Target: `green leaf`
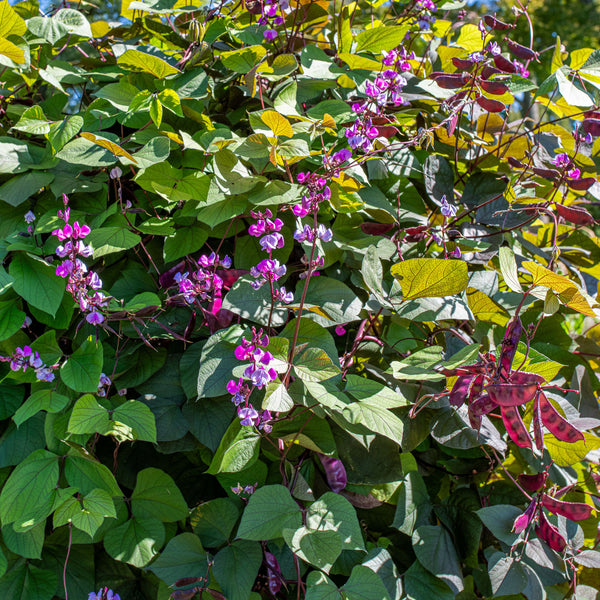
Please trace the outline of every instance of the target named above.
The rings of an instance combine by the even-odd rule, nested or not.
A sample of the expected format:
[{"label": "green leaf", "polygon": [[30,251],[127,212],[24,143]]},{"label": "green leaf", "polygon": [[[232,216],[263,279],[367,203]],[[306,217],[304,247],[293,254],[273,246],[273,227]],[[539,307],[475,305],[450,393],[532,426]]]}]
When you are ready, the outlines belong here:
[{"label": "green leaf", "polygon": [[122,493],[118,485],[114,476],[107,467],[93,459],[75,455],[71,455],[66,457],[64,468],[64,474],[69,485],[73,486],[78,489],[81,494],[88,494],[98,488],[107,491],[111,497],[122,496]]},{"label": "green leaf", "polygon": [[44,431],[44,418],[42,414],[28,422],[23,426],[18,429],[14,423],[10,423],[0,438],[0,468],[3,467],[20,464],[29,454],[36,450],[46,447]]},{"label": "green leaf", "polygon": [[82,343],[80,347],[73,353],[61,367],[60,372],[62,381],[71,389],[78,392],[97,392],[100,376],[102,372],[103,360],[102,346],[99,342],[88,339]]},{"label": "green leaf", "polygon": [[319,348],[311,348],[309,347],[295,356],[293,360],[295,374],[304,381],[313,382],[326,380],[337,375],[340,371],[339,367],[333,364],[330,358],[325,352]]},{"label": "green leaf", "polygon": [[61,24],[69,34],[76,35],[88,39],[93,37],[92,31],[90,25],[83,14],[77,10],[66,8],[58,10],[53,16],[52,19]]},{"label": "green leaf", "polygon": [[104,546],[107,553],[115,560],[125,562],[139,568],[145,567],[159,552],[165,538],[165,530],[161,521],[153,518],[142,519],[132,518],[121,525],[107,532],[104,538]]},{"label": "green leaf", "polygon": [[468,271],[466,262],[458,260],[450,260],[430,258],[417,258],[403,261],[392,266],[391,273],[400,283],[402,287],[403,299],[406,300],[418,298],[443,297],[457,294],[465,290],[468,284]]},{"label": "green leaf", "polygon": [[155,468],[146,468],[138,473],[136,485],[131,500],[132,512],[136,518],[145,519],[154,518],[164,522],[173,522],[187,518],[189,513],[187,505],[179,489],[171,477],[162,470]]},{"label": "green leaf", "polygon": [[162,121],[163,114],[163,110],[162,105],[158,99],[159,98],[152,98],[149,111],[150,117],[156,128],[160,128]]},{"label": "green leaf", "polygon": [[117,161],[117,157],[107,149],[96,144],[82,137],[78,137],[66,143],[56,154],[56,157],[70,164],[91,167],[104,167],[113,165]]},{"label": "green leaf", "polygon": [[363,306],[362,302],[348,286],[339,280],[322,275],[315,279],[311,280],[306,297],[306,303],[311,304],[323,310],[328,318],[319,315],[314,313],[305,311],[304,316],[312,319],[324,327],[347,323],[358,320]]},{"label": "green leaf", "polygon": [[86,394],[79,399],[75,404],[72,410],[68,425],[68,431],[73,434],[105,433],[109,424],[109,417],[107,409],[100,405],[96,400],[94,396],[90,394]]},{"label": "green leaf", "polygon": [[306,524],[309,529],[316,530],[332,530],[337,532],[341,538],[342,549],[359,550],[365,550],[361,530],[354,507],[346,498],[332,492],[326,492],[318,500],[310,505],[306,518]]},{"label": "green leaf", "polygon": [[20,330],[24,323],[26,315],[17,306],[14,301],[9,301],[5,302],[0,302],[0,341],[6,340],[18,331]]},{"label": "green leaf", "polygon": [[35,451],[15,468],[4,486],[0,495],[0,518],[3,524],[15,523],[22,525],[27,523],[32,526],[46,518],[52,512],[54,499],[53,492],[58,484],[59,471],[58,456],[43,449]]},{"label": "green leaf", "polygon": [[395,514],[392,526],[397,528],[403,533],[411,536],[416,528],[428,524],[432,508],[432,504],[422,476],[417,471],[410,471],[405,474],[399,493]]},{"label": "green leaf", "polygon": [[291,529],[285,529],[283,532],[284,539],[292,551],[300,558],[314,566],[328,573],[341,552],[342,546],[340,535],[335,530],[313,530],[306,527],[301,527],[295,531]]},{"label": "green leaf", "polygon": [[262,562],[263,553],[260,543],[244,540],[237,540],[219,551],[214,558],[213,573],[228,600],[247,600],[255,581]]},{"label": "green leaf", "polygon": [[81,129],[85,120],[79,115],[71,115],[66,117],[65,117],[63,121],[52,123],[50,127],[50,131],[48,135],[48,139],[55,153],[61,150]]},{"label": "green leaf", "polygon": [[296,529],[301,526],[302,521],[300,508],[291,496],[289,490],[281,485],[268,485],[257,489],[250,497],[248,504],[245,509],[238,529],[237,536],[243,539],[260,541],[274,539],[282,537],[284,529]]},{"label": "green leaf", "polygon": [[59,527],[69,522],[75,527],[93,537],[103,522],[105,518],[116,518],[117,516],[113,500],[106,490],[98,489],[93,490],[82,499],[70,498],[55,511],[53,519],[54,527]]},{"label": "green leaf", "polygon": [[12,600],[51,600],[54,596],[55,591],[59,580],[57,570],[40,569],[24,559],[20,559],[13,563],[11,568],[0,580],[0,595],[5,598],[9,598]]},{"label": "green leaf", "polygon": [[457,594],[464,589],[464,585],[458,557],[451,538],[444,526],[433,526],[425,525],[417,528],[413,533],[412,538],[413,548],[420,563],[429,571],[448,585]]},{"label": "green leaf", "polygon": [[360,33],[355,37],[356,45],[355,52],[368,51],[378,55],[383,50],[389,51],[396,47],[399,40],[403,38],[407,31],[407,27],[403,26],[378,26]]},{"label": "green leaf", "polygon": [[294,405],[294,401],[288,392],[284,384],[273,381],[267,386],[264,399],[262,405],[262,409],[274,412],[286,412],[292,409]]},{"label": "green leaf", "polygon": [[590,96],[579,88],[565,76],[562,69],[558,69],[555,73],[559,91],[563,98],[569,105],[578,107],[587,108],[593,106],[594,102]]},{"label": "green leaf", "polygon": [[176,230],[175,234],[164,238],[164,242],[163,255],[165,262],[169,262],[174,261],[184,256],[195,252],[203,246],[208,237],[208,233],[201,225],[194,225],[183,227]]},{"label": "green leaf", "polygon": [[408,570],[404,573],[404,585],[408,600],[431,600],[434,598],[437,600],[455,600],[456,595],[450,589],[442,580],[433,575],[423,567],[419,561],[415,561]]},{"label": "green leaf", "polygon": [[425,161],[424,169],[425,187],[430,198],[439,205],[441,205],[443,196],[446,197],[447,202],[452,203],[454,196],[454,172],[447,159],[443,156],[436,154],[430,154]]},{"label": "green leaf", "polygon": [[500,552],[496,552],[488,559],[488,568],[493,594],[499,596],[515,594],[522,592],[527,584],[527,575],[520,561],[511,556],[507,556]]},{"label": "green leaf", "polygon": [[317,571],[311,571],[308,576],[307,581],[307,590],[305,600],[341,600],[342,596],[337,587],[324,573]]},{"label": "green leaf", "polygon": [[370,431],[384,436],[401,446],[404,427],[402,420],[386,408],[366,402],[355,402],[349,404],[343,408],[342,414],[345,419],[350,423],[364,426]]},{"label": "green leaf", "polygon": [[26,133],[41,135],[48,134],[51,129],[51,123],[47,118],[43,110],[39,105],[35,105],[24,111],[16,125],[11,128]]},{"label": "green leaf", "polygon": [[30,304],[54,317],[62,301],[66,286],[66,282],[56,275],[53,267],[41,259],[29,254],[19,252],[13,258],[10,264],[9,273],[14,280],[13,289]]},{"label": "green leaf", "polygon": [[154,415],[148,406],[136,400],[130,400],[115,409],[111,416],[112,420],[120,422],[132,428],[135,439],[156,443],[156,425]]},{"label": "green leaf", "polygon": [[499,504],[478,509],[476,513],[484,524],[496,538],[507,545],[512,546],[518,538],[518,534],[513,533],[512,530],[515,519],[523,512],[520,508],[510,505]]},{"label": "green leaf", "polygon": [[365,402],[371,405],[389,408],[395,408],[408,405],[409,401],[398,391],[395,391],[380,383],[362,376],[349,374],[346,379],[345,391],[358,400]]},{"label": "green leaf", "polygon": [[173,587],[177,580],[186,577],[205,577],[208,567],[207,556],[198,537],[192,533],[185,532],[171,539],[156,561],[148,568],[168,586]]},{"label": "green leaf", "polygon": [[254,45],[256,46],[249,46],[236,50],[224,52],[220,54],[221,61],[225,67],[237,73],[245,74],[249,72],[262,61],[266,54],[266,49],[262,46]]},{"label": "green leaf", "polygon": [[211,462],[207,472],[211,474],[237,472],[249,467],[258,459],[259,454],[260,436],[253,428],[240,425],[240,421],[235,419],[224,434]]},{"label": "green leaf", "polygon": [[352,570],[350,577],[344,586],[341,588],[344,593],[347,600],[389,600],[389,594],[381,579],[377,574],[367,567],[362,565],[356,565]]},{"label": "green leaf", "polygon": [[56,413],[61,411],[68,405],[70,401],[68,397],[50,390],[46,389],[36,391],[26,400],[24,404],[20,406],[14,415],[13,419],[18,428],[21,425],[40,411],[44,410],[50,413]]},{"label": "green leaf", "polygon": [[128,49],[117,58],[117,64],[125,70],[148,73],[157,78],[161,79],[180,72],[178,69],[159,57],[138,50]]},{"label": "green leaf", "polygon": [[42,522],[27,531],[21,532],[16,532],[11,524],[2,527],[2,538],[8,549],[12,552],[25,558],[36,559],[41,559],[45,536],[45,523]]},{"label": "green leaf", "polygon": [[112,253],[130,249],[137,245],[141,240],[140,236],[131,232],[128,229],[120,227],[105,227],[94,229],[87,238],[86,242],[91,244],[94,250],[94,258],[98,258]]},{"label": "green leaf", "polygon": [[190,520],[194,533],[199,536],[204,546],[212,548],[221,546],[228,541],[240,514],[238,507],[230,500],[226,498],[218,498],[202,503],[192,511]]},{"label": "green leaf", "polygon": [[239,363],[234,354],[235,348],[239,342],[242,332],[241,328],[235,326],[227,330],[223,330],[212,336],[203,349],[198,376],[197,392],[199,398],[211,398],[223,395],[227,393],[226,385],[231,376],[231,372]]}]

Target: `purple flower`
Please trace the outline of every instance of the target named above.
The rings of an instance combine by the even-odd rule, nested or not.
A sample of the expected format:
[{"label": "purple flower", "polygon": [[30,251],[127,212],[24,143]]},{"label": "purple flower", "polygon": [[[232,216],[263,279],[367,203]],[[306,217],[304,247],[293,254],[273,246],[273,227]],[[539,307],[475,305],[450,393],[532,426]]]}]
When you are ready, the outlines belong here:
[{"label": "purple flower", "polygon": [[459,247],[457,245],[454,250],[450,253],[450,256],[454,258],[461,258],[462,254]]},{"label": "purple flower", "polygon": [[337,325],[334,330],[336,334],[336,335],[341,336],[346,334],[346,330],[344,326],[342,325]]},{"label": "purple flower", "polygon": [[46,366],[42,366],[41,368],[36,369],[35,373],[38,380],[47,382],[51,382],[56,378],[51,368]]},{"label": "purple flower", "polygon": [[534,499],[529,505],[525,512],[517,517],[514,522],[512,530],[515,533],[519,534],[527,528],[533,519],[537,506],[537,501]]},{"label": "purple flower", "polygon": [[100,313],[96,311],[91,311],[86,317],[86,321],[91,324],[96,325],[100,325],[105,319],[105,317]]},{"label": "purple flower", "polygon": [[555,166],[560,167],[565,167],[569,165],[570,161],[570,159],[567,153],[562,153],[558,155],[557,155],[552,162]]},{"label": "purple flower", "polygon": [[264,236],[259,241],[261,248],[265,251],[271,251],[279,248],[283,248],[285,244],[285,241],[283,237],[280,233],[275,232]]},{"label": "purple flower", "polygon": [[93,593],[93,592],[88,595],[88,600],[121,600],[119,594],[113,592],[112,590],[106,587],[99,590],[98,593]]},{"label": "purple flower", "polygon": [[258,424],[260,420],[260,417],[257,411],[251,406],[245,407],[238,407],[237,413],[240,420],[242,426],[253,426]]},{"label": "purple flower", "polygon": [[493,41],[488,44],[487,50],[493,55],[491,56],[496,56],[500,54],[501,53],[501,49],[497,42]]},{"label": "purple flower", "polygon": [[580,169],[576,168],[573,168],[567,172],[567,175],[571,178],[576,180],[580,178],[581,177],[581,173]]},{"label": "purple flower", "polygon": [[455,206],[448,203],[445,194],[441,200],[441,212],[445,217],[449,218],[454,217],[457,213],[457,209]]},{"label": "purple flower", "polygon": [[24,219],[27,224],[32,224],[35,220],[36,218],[33,212],[30,210],[24,215]]},{"label": "purple flower", "polygon": [[263,32],[263,36],[266,40],[270,41],[274,40],[277,36],[278,34],[276,30],[272,29],[268,29]]}]

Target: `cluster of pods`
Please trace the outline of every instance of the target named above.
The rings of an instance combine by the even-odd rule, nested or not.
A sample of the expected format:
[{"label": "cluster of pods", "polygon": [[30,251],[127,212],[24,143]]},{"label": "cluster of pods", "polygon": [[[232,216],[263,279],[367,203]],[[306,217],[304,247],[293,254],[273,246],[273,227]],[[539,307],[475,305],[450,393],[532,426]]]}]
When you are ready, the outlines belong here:
[{"label": "cluster of pods", "polygon": [[533,400],[532,421],[536,448],[540,450],[544,448],[542,425],[559,440],[571,443],[584,439],[583,433],[566,420],[553,406],[543,391],[541,385],[546,381],[538,374],[512,370],[512,365],[523,329],[521,321],[516,315],[508,325],[503,341],[499,363],[477,364],[461,367],[452,373],[458,376],[449,396],[449,403],[455,407],[467,402],[471,426],[476,429],[480,429],[482,417],[499,407],[504,425],[509,436],[516,445],[523,448],[533,448],[532,438],[519,412],[519,407]]},{"label": "cluster of pods", "polygon": [[559,532],[558,528],[548,521],[544,512],[544,508],[553,514],[559,515],[574,521],[581,521],[590,517],[592,508],[585,503],[563,501],[549,495],[543,491],[547,476],[547,472],[531,475],[521,474],[518,478],[520,485],[529,492],[537,492],[524,513],[518,516],[513,525],[513,531],[518,534],[527,529],[532,522],[536,521],[535,530],[536,535],[555,551],[561,552],[565,549],[567,542]]}]

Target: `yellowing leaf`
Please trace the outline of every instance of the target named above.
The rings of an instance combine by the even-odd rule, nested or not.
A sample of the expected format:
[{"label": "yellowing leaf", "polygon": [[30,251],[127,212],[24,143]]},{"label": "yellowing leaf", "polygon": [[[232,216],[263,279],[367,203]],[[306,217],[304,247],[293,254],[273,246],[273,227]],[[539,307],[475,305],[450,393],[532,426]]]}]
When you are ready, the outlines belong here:
[{"label": "yellowing leaf", "polygon": [[481,33],[477,25],[471,24],[464,24],[461,29],[459,36],[456,42],[456,45],[468,51],[469,53],[477,51],[481,51],[482,48],[492,36],[486,36],[486,40],[482,42]]},{"label": "yellowing leaf", "polygon": [[82,132],[80,136],[91,142],[108,150],[115,156],[123,156],[127,158],[137,165],[137,162],[133,156],[128,152],[113,142],[107,139],[93,134],[88,132]]},{"label": "yellowing leaf", "polygon": [[585,440],[572,443],[564,442],[557,439],[551,434],[544,435],[544,444],[550,455],[557,465],[564,467],[573,465],[583,460],[588,453],[599,448],[600,448],[600,438],[587,432],[584,432]]},{"label": "yellowing leaf", "polygon": [[584,48],[575,50],[570,53],[570,65],[571,69],[576,70],[581,68],[587,60],[594,50],[590,48]]},{"label": "yellowing leaf", "polygon": [[509,316],[505,309],[499,305],[482,291],[469,287],[467,290],[467,299],[469,307],[477,319],[485,322],[497,324],[504,327],[509,320]]},{"label": "yellowing leaf", "polygon": [[344,191],[349,192],[356,192],[364,186],[359,182],[342,171],[338,177],[334,177],[333,179]]},{"label": "yellowing leaf", "polygon": [[380,71],[382,67],[381,63],[370,58],[350,53],[341,53],[337,56],[352,69],[357,69],[373,71]]},{"label": "yellowing leaf", "polygon": [[326,128],[332,129],[336,129],[337,126],[332,116],[327,113],[325,113],[322,120],[322,125]]},{"label": "yellowing leaf", "polygon": [[563,62],[561,50],[561,43],[560,36],[557,36],[556,43],[552,58],[551,69],[551,73],[553,73],[563,66]]},{"label": "yellowing leaf", "polygon": [[292,127],[289,121],[283,116],[276,111],[272,110],[267,110],[261,114],[261,120],[269,127],[275,136],[280,136],[293,137],[293,132]]},{"label": "yellowing leaf", "polygon": [[111,28],[107,21],[96,21],[91,23],[91,27],[94,38],[98,38],[104,36],[109,32]]},{"label": "yellowing leaf", "polygon": [[443,297],[457,294],[465,290],[468,284],[468,272],[467,265],[464,261],[429,258],[418,258],[403,261],[392,266],[391,271],[392,276],[400,282],[404,300],[427,297]]},{"label": "yellowing leaf", "polygon": [[136,50],[131,49],[126,51],[118,57],[117,64],[124,69],[139,72],[145,72],[161,79],[180,72],[179,70],[159,57]]},{"label": "yellowing leaf", "polygon": [[17,64],[22,64],[25,62],[24,51],[20,48],[11,42],[6,39],[0,37],[0,54],[1,54],[7,57]]},{"label": "yellowing leaf", "polygon": [[590,316],[596,316],[596,314],[579,290],[576,284],[564,276],[555,273],[532,261],[526,261],[521,265],[533,275],[533,283],[538,286],[547,287],[559,294],[559,299],[567,306],[583,314]]},{"label": "yellowing leaf", "polygon": [[25,22],[16,12],[9,3],[8,0],[2,0],[0,3],[0,37],[5,37],[9,35],[14,35],[21,36],[28,30]]}]

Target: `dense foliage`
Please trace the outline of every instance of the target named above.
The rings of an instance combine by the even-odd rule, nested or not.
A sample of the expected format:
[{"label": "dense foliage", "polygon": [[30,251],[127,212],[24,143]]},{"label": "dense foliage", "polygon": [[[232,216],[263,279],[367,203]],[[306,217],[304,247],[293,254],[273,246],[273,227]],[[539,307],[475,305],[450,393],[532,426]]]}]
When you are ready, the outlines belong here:
[{"label": "dense foliage", "polygon": [[488,598],[596,599],[600,554],[597,550],[600,425],[598,406],[600,240],[597,236],[600,51],[556,47],[544,75],[534,41],[536,23],[518,6],[509,23],[465,12],[461,1],[329,2],[325,0],[249,0],[198,7],[181,0],[132,0],[123,4],[120,22],[105,22],[68,6],[41,17],[36,0],[0,1],[0,483],[0,597],[26,600],[78,599],[305,598],[309,600],[432,600]]}]

